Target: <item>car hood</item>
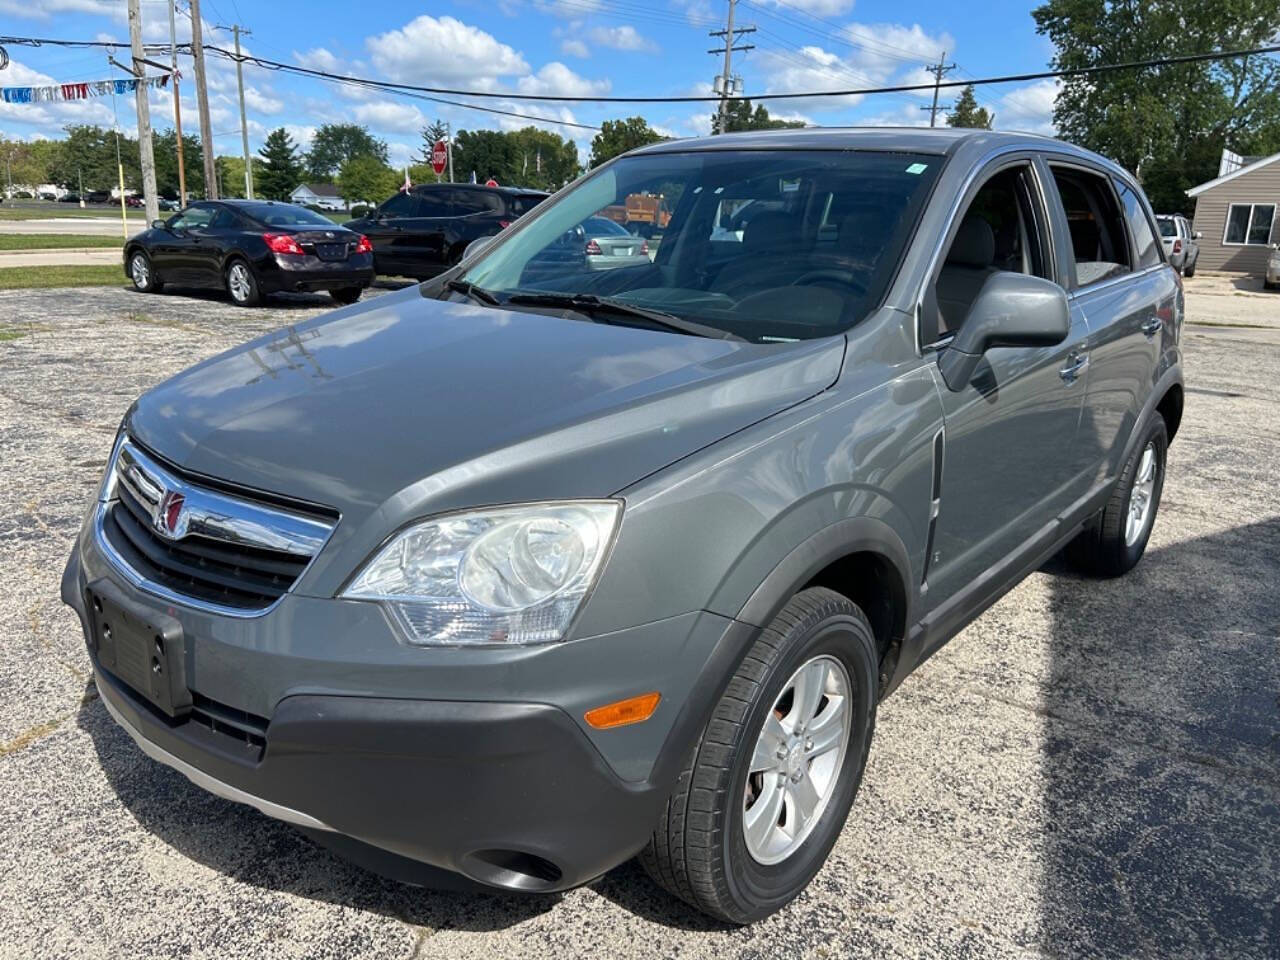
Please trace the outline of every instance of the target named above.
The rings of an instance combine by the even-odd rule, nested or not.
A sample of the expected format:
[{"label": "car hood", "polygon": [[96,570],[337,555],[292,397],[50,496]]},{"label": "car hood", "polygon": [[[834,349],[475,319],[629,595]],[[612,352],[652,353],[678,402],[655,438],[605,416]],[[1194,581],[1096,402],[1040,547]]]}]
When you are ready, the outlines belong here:
[{"label": "car hood", "polygon": [[194,473],[335,508],[348,528],[381,511],[384,522],[478,504],[573,497],[604,497],[719,439],[822,391],[836,379],[843,359],[844,337],[768,346],[592,323],[564,316],[520,312],[424,298],[415,287],[275,331],[191,368],[141,396],[126,419],[130,435],[160,456]]}]

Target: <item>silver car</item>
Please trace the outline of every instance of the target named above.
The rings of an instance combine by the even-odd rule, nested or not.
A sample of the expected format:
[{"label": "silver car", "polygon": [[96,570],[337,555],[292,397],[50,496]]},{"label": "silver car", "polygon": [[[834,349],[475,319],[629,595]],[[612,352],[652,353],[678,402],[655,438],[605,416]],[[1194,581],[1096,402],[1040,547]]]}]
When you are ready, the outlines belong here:
[{"label": "silver car", "polygon": [[606,270],[639,265],[647,265],[650,261],[647,241],[631,233],[614,221],[602,216],[591,216],[582,223],[585,240],[586,265],[593,270]]},{"label": "silver car", "polygon": [[1202,233],[1193,231],[1190,223],[1183,215],[1157,215],[1157,221],[1166,258],[1173,267],[1186,277],[1194,276],[1197,264],[1199,252],[1198,240],[1202,238]]},{"label": "silver car", "polygon": [[1265,289],[1280,289],[1280,243],[1273,246],[1265,271],[1264,282]]}]

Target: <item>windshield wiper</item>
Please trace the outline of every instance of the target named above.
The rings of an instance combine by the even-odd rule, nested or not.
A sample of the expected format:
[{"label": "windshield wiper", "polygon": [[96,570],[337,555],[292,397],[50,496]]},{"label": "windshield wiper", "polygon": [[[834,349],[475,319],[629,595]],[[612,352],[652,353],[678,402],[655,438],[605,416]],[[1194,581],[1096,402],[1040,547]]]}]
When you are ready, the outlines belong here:
[{"label": "windshield wiper", "polygon": [[641,320],[672,331],[708,338],[744,341],[742,337],[722,329],[687,320],[671,314],[639,306],[622,301],[586,293],[561,294],[547,293],[519,293],[508,296],[506,304],[567,308],[593,316],[607,314]]},{"label": "windshield wiper", "polygon": [[469,282],[455,279],[448,281],[444,286],[450,291],[459,293],[488,306],[498,306],[501,302],[498,298],[488,291]]}]

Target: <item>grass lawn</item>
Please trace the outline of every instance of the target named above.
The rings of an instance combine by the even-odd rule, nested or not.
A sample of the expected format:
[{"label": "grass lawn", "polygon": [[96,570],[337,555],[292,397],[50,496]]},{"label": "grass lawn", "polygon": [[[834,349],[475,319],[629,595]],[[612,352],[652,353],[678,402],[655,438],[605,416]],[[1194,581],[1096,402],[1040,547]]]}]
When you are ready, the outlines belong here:
[{"label": "grass lawn", "polygon": [[0,268],[0,290],[94,286],[125,286],[128,282],[121,265],[67,265]]},{"label": "grass lawn", "polygon": [[[82,210],[75,204],[51,204],[46,206],[36,207],[11,207],[6,204],[0,204],[0,220],[7,221],[74,217],[111,218],[120,219],[120,208],[87,208]],[[145,222],[145,213],[140,210],[129,210],[129,221]]]},{"label": "grass lawn", "polygon": [[57,249],[102,248],[119,248],[123,246],[123,238],[118,236],[73,235],[56,234],[0,234],[0,251],[27,251]]}]

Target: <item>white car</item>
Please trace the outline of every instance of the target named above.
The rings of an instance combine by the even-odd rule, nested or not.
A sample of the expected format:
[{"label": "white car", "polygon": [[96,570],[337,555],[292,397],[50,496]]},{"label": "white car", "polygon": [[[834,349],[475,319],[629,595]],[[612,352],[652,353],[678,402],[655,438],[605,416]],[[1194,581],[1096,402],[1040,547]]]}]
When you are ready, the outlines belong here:
[{"label": "white car", "polygon": [[1166,257],[1169,263],[1185,277],[1194,276],[1199,254],[1198,240],[1202,238],[1202,233],[1193,231],[1190,222],[1180,214],[1158,215],[1157,220]]},{"label": "white car", "polygon": [[1272,249],[1266,268],[1264,278],[1264,287],[1267,289],[1280,289],[1280,244],[1275,244]]}]

